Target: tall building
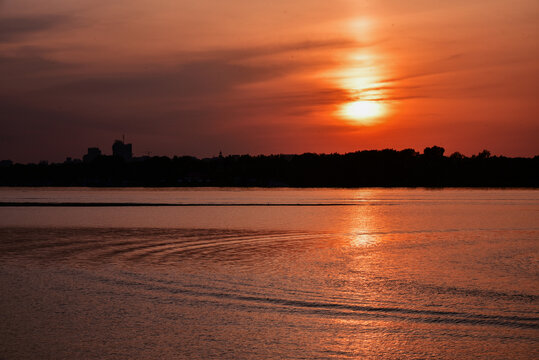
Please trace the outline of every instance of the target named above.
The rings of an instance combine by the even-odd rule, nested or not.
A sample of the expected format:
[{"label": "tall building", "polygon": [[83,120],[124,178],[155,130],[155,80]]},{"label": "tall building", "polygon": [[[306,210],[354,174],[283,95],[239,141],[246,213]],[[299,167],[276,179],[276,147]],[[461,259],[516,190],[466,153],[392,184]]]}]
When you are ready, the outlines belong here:
[{"label": "tall building", "polygon": [[131,161],[132,159],[132,144],[126,144],[125,145],[124,140],[116,140],[112,146],[113,156],[118,157],[126,161]]},{"label": "tall building", "polygon": [[90,147],[87,152],[88,153],[83,156],[83,161],[85,162],[89,162],[94,161],[97,157],[101,156],[101,151],[99,148],[95,147]]}]

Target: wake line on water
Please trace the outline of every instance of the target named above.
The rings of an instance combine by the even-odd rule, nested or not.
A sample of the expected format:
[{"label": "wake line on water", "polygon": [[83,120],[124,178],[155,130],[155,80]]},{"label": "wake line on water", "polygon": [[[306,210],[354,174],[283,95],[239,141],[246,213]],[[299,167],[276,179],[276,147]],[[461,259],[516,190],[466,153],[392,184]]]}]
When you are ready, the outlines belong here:
[{"label": "wake line on water", "polygon": [[[299,249],[310,241],[314,242],[325,237],[325,233],[284,232],[278,231],[247,231],[204,229],[176,229],[170,232],[159,229],[125,231],[125,229],[89,229],[73,232],[78,235],[74,238],[72,229],[56,229],[44,233],[43,228],[25,229],[0,229],[0,258],[13,258],[18,255],[42,258],[56,263],[60,260],[79,262],[86,260],[99,264],[132,262],[136,264],[146,261],[156,264],[176,265],[184,259],[206,260],[224,262],[232,258],[235,265],[269,255],[274,251],[284,251],[290,248]],[[440,323],[539,329],[539,317],[534,317],[536,313],[511,316],[504,314],[487,314],[463,311],[439,310],[421,308],[350,303],[345,300],[324,300],[307,295],[297,298],[288,294],[272,294],[262,287],[249,288],[248,292],[238,292],[235,287],[207,286],[194,286],[135,273],[135,279],[99,277],[98,281],[120,288],[141,289],[182,300],[184,295],[202,302],[210,302],[218,305],[268,309],[279,312],[298,312],[320,316],[363,318],[395,318],[413,322]],[[434,294],[452,294],[463,300],[471,296],[485,299],[500,298],[511,302],[534,302],[538,298],[533,294],[520,294],[500,293],[487,290],[437,286],[417,286],[423,292],[425,288]]]},{"label": "wake line on water", "polygon": [[492,315],[468,312],[443,310],[414,309],[402,307],[396,307],[374,306],[333,302],[324,302],[296,299],[290,299],[267,296],[260,296],[230,292],[223,292],[216,289],[204,291],[204,287],[196,289],[171,283],[164,284],[159,281],[151,283],[128,279],[114,279],[98,276],[94,280],[102,281],[110,284],[144,289],[148,291],[172,295],[182,295],[193,296],[200,302],[208,301],[217,305],[230,306],[230,303],[222,303],[221,300],[225,299],[239,302],[256,308],[257,304],[264,307],[269,306],[276,311],[289,311],[332,316],[369,316],[381,318],[397,318],[408,321],[417,322],[458,324],[467,325],[512,327],[519,328],[539,329],[539,317],[523,316]]},{"label": "wake line on water", "polygon": [[285,206],[296,207],[314,207],[337,206],[394,206],[400,204],[392,203],[375,204],[371,203],[363,204],[365,203],[124,203],[120,202],[116,203],[92,202],[6,202],[0,202],[0,207],[251,207],[264,207],[268,206],[281,207]]},{"label": "wake line on water", "polygon": [[[301,250],[303,246],[323,239],[324,234],[318,234],[289,231],[245,231],[186,229],[176,229],[172,231],[161,231],[154,229],[132,231],[125,233],[125,229],[79,229],[73,233],[73,229],[58,229],[46,231],[40,228],[22,230],[15,228],[0,229],[0,259],[20,256],[51,261],[85,261],[101,263],[105,261],[119,261],[139,263],[177,264],[181,261],[191,259],[217,261],[230,261],[233,257],[236,263],[240,261],[247,261],[281,251],[289,251],[293,248]],[[73,234],[79,234],[75,238]]]}]

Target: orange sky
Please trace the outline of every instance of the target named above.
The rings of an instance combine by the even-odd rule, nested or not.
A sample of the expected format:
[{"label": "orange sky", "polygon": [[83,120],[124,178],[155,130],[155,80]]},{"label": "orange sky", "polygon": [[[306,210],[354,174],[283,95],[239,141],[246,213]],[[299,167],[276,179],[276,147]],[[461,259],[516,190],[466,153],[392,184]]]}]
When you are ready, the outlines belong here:
[{"label": "orange sky", "polygon": [[198,0],[114,0],[0,0],[0,122],[0,157],[23,162],[43,160],[62,161],[66,156],[81,157],[87,147],[98,146],[108,154],[113,140],[125,133],[136,154],[214,156],[221,150],[226,154],[338,152],[387,148],[420,150],[434,144],[470,155],[485,149],[509,156],[531,156],[539,154],[539,3],[535,0],[488,1],[306,0],[284,1],[238,0],[220,1]]}]

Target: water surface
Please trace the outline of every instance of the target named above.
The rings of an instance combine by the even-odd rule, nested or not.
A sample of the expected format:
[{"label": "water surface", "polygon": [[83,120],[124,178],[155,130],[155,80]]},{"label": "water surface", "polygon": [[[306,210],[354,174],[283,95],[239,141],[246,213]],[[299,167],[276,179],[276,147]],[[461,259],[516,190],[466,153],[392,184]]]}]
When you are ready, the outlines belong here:
[{"label": "water surface", "polygon": [[[537,359],[539,334],[538,279],[539,192],[535,190],[315,189],[41,189],[0,188],[0,202],[79,204],[74,207],[0,206],[0,358],[16,359],[50,358],[55,359],[141,359],[212,358],[249,359],[272,358],[303,359],[321,358],[410,359]],[[125,206],[85,207],[84,203],[121,203]]]}]

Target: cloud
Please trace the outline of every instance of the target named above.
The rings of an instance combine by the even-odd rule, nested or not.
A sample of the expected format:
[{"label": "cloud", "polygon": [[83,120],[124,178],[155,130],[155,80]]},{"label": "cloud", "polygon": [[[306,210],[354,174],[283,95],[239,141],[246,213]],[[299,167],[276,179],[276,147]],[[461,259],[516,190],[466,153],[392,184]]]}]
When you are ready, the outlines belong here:
[{"label": "cloud", "polygon": [[47,49],[36,47],[19,47],[18,49],[9,53],[0,51],[0,80],[0,94],[4,96],[24,95],[36,90],[50,87],[54,84],[66,79],[66,71],[71,71],[76,65],[52,59]]},{"label": "cloud", "polygon": [[[33,106],[48,108],[53,104],[59,104],[74,114],[78,113],[85,115],[99,113],[106,118],[121,118],[143,114],[147,117],[155,117],[161,114],[173,115],[180,111],[199,111],[204,109],[209,118],[223,116],[223,112],[233,114],[285,112],[284,108],[289,107],[288,113],[305,114],[312,110],[306,110],[334,103],[335,99],[343,100],[347,96],[344,91],[335,89],[323,89],[312,84],[297,84],[292,89],[280,83],[281,79],[293,77],[299,73],[326,66],[328,60],[318,59],[291,60],[289,55],[275,58],[274,54],[285,54],[296,51],[305,52],[352,46],[353,42],[345,39],[309,41],[269,46],[209,50],[183,53],[175,57],[176,64],[170,65],[171,59],[162,60],[162,65],[125,64],[126,71],[120,73],[116,70],[106,71],[100,68],[96,74],[90,74],[83,65],[66,64],[46,59],[44,49],[33,52],[21,53],[16,57],[0,58],[0,62],[10,63],[5,73],[20,74],[33,74],[25,78],[21,76],[18,80],[30,90],[24,95]],[[253,92],[245,88],[256,84],[259,90]],[[71,71],[61,74],[62,65]],[[203,115],[196,115],[198,120],[203,122]],[[257,85],[271,81],[271,85]],[[54,74],[47,80],[46,73]],[[180,116],[184,119],[189,116]]]},{"label": "cloud", "polygon": [[[274,134],[282,134],[294,128],[292,122],[300,118],[308,118],[319,109],[347,100],[347,91],[318,83],[295,79],[296,74],[326,68],[328,59],[310,54],[354,45],[352,41],[344,39],[321,41],[309,41],[268,46],[220,49],[174,54],[156,64],[127,62],[122,72],[106,66],[92,67],[57,60],[58,54],[45,48],[25,48],[8,55],[0,53],[0,74],[11,79],[0,90],[4,95],[0,102],[0,112],[11,140],[4,139],[3,151],[16,160],[16,139],[26,134],[27,143],[40,144],[51,151],[43,156],[53,159],[55,153],[66,155],[68,147],[75,148],[72,140],[60,140],[67,144],[60,148],[50,142],[60,133],[79,141],[82,146],[91,146],[98,137],[108,141],[124,132],[136,138],[142,149],[148,148],[157,153],[185,153],[204,154],[204,147],[213,143],[251,143],[251,137],[240,130],[253,127],[268,128],[271,121]],[[301,59],[292,58],[295,52],[305,56]],[[157,141],[158,145],[150,146],[151,141]],[[18,158],[31,158],[25,154]]]},{"label": "cloud", "polygon": [[281,44],[239,48],[223,49],[212,49],[201,51],[179,53],[180,57],[192,58],[196,59],[203,58],[218,58],[231,61],[238,60],[243,60],[266,56],[276,55],[286,53],[318,50],[346,48],[352,47],[356,48],[369,46],[372,44],[360,44],[358,41],[346,38],[335,38],[337,39],[315,40],[310,40]]},{"label": "cloud", "polygon": [[130,69],[120,73],[116,70],[110,73],[86,74],[82,73],[74,74],[72,78],[62,84],[48,88],[45,92],[57,92],[85,96],[95,94],[120,95],[144,95],[150,97],[168,95],[189,96],[210,95],[229,91],[239,86],[278,78],[295,72],[304,71],[315,66],[320,66],[321,60],[315,59],[304,61],[286,59],[257,61],[260,59],[290,52],[304,52],[349,46],[356,43],[346,39],[336,39],[321,41],[309,41],[269,46],[223,49],[214,49],[202,51],[183,52],[161,61],[165,63],[175,62],[175,65],[145,65],[141,66],[126,62],[125,69]]},{"label": "cloud", "polygon": [[35,33],[56,28],[69,22],[69,17],[62,15],[35,15],[37,16],[14,17],[8,17],[0,18],[0,42],[8,42],[16,40],[23,37],[31,35]]},{"label": "cloud", "polygon": [[186,96],[209,95],[228,91],[239,85],[260,81],[276,77],[284,73],[286,69],[279,66],[250,66],[231,63],[217,59],[197,61],[182,64],[166,70],[155,72],[145,72],[145,71],[114,75],[99,75],[76,80],[45,90],[56,92],[84,96],[96,94],[101,95],[141,95],[149,97],[168,95]]}]

